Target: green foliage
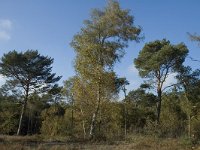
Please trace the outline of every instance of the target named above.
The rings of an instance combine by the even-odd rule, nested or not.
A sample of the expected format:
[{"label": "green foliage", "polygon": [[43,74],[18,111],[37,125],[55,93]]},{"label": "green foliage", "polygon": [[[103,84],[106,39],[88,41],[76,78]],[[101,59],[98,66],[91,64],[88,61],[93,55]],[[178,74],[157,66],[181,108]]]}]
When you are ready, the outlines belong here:
[{"label": "green foliage", "polygon": [[126,78],[116,78],[115,80],[115,84],[116,88],[118,91],[118,93],[121,89],[124,93],[125,97],[126,97],[126,86],[130,84],[129,83]]},{"label": "green foliage", "polygon": [[188,53],[188,50],[186,46],[182,43],[175,45],[170,44],[170,42],[164,39],[160,41],[159,40],[155,41],[145,44],[144,48],[140,51],[138,58],[135,59],[134,62],[138,70],[141,77],[154,78],[159,78],[160,75],[161,81],[165,81],[166,75],[167,74],[171,72],[177,71],[177,69],[181,66],[185,59]]},{"label": "green foliage", "polygon": [[163,104],[162,102],[163,108],[161,114],[160,132],[160,136],[171,137],[176,137],[181,136],[181,134],[185,133],[187,124],[186,125],[187,116],[185,112],[182,107],[182,98],[181,100],[179,96],[181,94],[174,92],[171,93],[163,96]]},{"label": "green foliage", "polygon": [[188,66],[186,67],[181,67],[179,70],[179,72],[177,76],[176,77],[178,80],[180,86],[185,92],[186,96],[189,100],[190,101],[193,103],[197,103],[199,101],[200,97],[200,71],[199,69],[192,71],[192,68]]},{"label": "green foliage", "polygon": [[120,120],[122,116],[120,114],[121,109],[120,108],[120,104],[116,102],[105,102],[101,108],[99,116],[97,120],[97,125],[98,125],[96,130],[96,134],[101,138],[103,138],[99,140],[105,140],[118,139],[122,136],[121,129],[121,124]]},{"label": "green foliage", "polygon": [[56,104],[54,105],[53,105],[49,108],[44,110],[41,115],[42,117],[42,121],[43,119],[42,123],[41,132],[42,134],[50,136],[50,137],[58,135],[64,135],[66,132],[65,127],[63,123],[64,123],[64,108],[63,108],[60,106]]},{"label": "green foliage", "polygon": [[129,101],[133,102],[136,106],[141,107],[150,107],[148,108],[152,107],[150,108],[154,107],[157,101],[157,99],[155,95],[150,93],[146,93],[144,89],[138,88],[140,89],[133,90],[128,93],[127,98]]},{"label": "green foliage", "polygon": [[52,66],[53,60],[53,59],[47,56],[43,56],[39,54],[37,50],[36,51],[32,50],[28,50],[23,53],[24,52],[18,52],[14,50],[14,51],[7,52],[9,53],[3,55],[1,59],[0,66],[0,72],[3,76],[7,77],[7,85],[12,90],[11,92],[15,91],[15,89],[19,91],[23,91],[21,93],[24,99],[22,103],[22,109],[19,121],[19,126],[17,132],[18,136],[20,133],[22,128],[22,124],[24,116],[26,109],[27,102],[30,94],[38,92],[38,93],[42,93],[46,92],[55,87],[55,83],[60,80],[61,76],[55,77],[56,73],[51,73],[52,69],[51,64]]},{"label": "green foliage", "polygon": [[192,118],[191,127],[191,132],[192,136],[191,134],[192,139],[194,142],[198,142],[199,144],[200,138],[200,127],[199,129],[200,123],[200,113],[197,114],[199,115],[197,115]]},{"label": "green foliage", "polygon": [[26,124],[23,129],[25,128],[24,132],[26,133],[24,134],[30,134],[28,135],[36,134],[40,133],[40,129],[42,125],[42,121],[41,112],[45,109],[49,107],[48,101],[49,100],[44,97],[46,96],[40,96],[35,93],[29,96],[29,100],[27,104],[27,109],[25,113],[24,122],[24,124]]},{"label": "green foliage", "polygon": [[73,102],[73,92],[74,82],[75,82],[77,77],[75,76],[68,79],[69,80],[64,81],[64,86],[62,90],[62,95],[66,97],[68,102],[72,104]]},{"label": "green foliage", "polygon": [[[117,92],[115,82],[116,76],[114,71],[113,73],[113,67],[115,62],[119,61],[124,54],[129,41],[137,41],[140,39],[139,35],[142,30],[134,25],[134,20],[133,16],[129,15],[129,11],[121,9],[119,3],[116,1],[109,1],[108,5],[102,10],[98,9],[94,9],[91,14],[91,18],[84,21],[84,26],[78,34],[74,36],[71,46],[73,47],[76,53],[75,65],[75,69],[77,74],[77,80],[75,86],[74,96],[77,103],[79,102],[79,106],[85,114],[90,114],[92,118],[90,129],[90,135],[93,136],[98,118],[102,116],[98,114],[106,101],[110,101]],[[85,107],[83,107],[84,103],[89,104]]]},{"label": "green foliage", "polygon": [[[131,131],[135,132],[143,130],[146,125],[147,127],[148,122],[154,122],[156,117],[154,112],[155,110],[156,96],[152,95],[154,94],[147,93],[142,89],[135,89],[137,90],[130,91],[127,96],[127,101],[126,105],[127,111],[127,127],[130,133]],[[122,120],[123,122],[125,121],[123,120]]]},{"label": "green foliage", "polygon": [[8,78],[10,83],[14,84],[15,87],[22,87],[24,91],[29,90],[29,92],[33,90],[36,91],[37,89],[40,90],[44,90],[50,86],[53,83],[57,82],[61,77],[55,77],[55,73],[51,74],[52,68],[51,66],[53,62],[53,59],[47,56],[43,56],[39,54],[37,50],[28,50],[25,52],[18,52],[14,50],[15,51],[11,51],[8,53],[3,55],[1,59],[0,68],[0,73]]},{"label": "green foliage", "polygon": [[[200,138],[200,69],[194,71],[189,67],[184,67],[183,64],[188,52],[187,47],[182,43],[175,45],[164,39],[146,43],[139,55],[134,61],[136,67],[139,71],[140,77],[148,79],[138,89],[127,92],[126,86],[130,83],[124,78],[119,78],[114,71],[114,65],[121,60],[130,41],[134,41],[139,42],[142,37],[140,37],[141,28],[134,25],[134,17],[130,15],[130,11],[122,9],[117,1],[110,0],[105,8],[93,10],[89,19],[84,21],[84,25],[74,37],[71,44],[76,54],[74,64],[76,75],[65,81],[62,88],[55,83],[60,80],[60,76],[56,77],[56,73],[52,73],[52,67],[53,59],[47,56],[43,56],[34,50],[28,50],[24,52],[12,51],[2,56],[0,64],[0,73],[7,78],[6,82],[0,89],[0,134],[8,134],[13,135],[18,128],[18,133],[25,135],[42,134],[38,136],[54,139],[65,137],[70,137],[70,141],[77,140],[109,141],[116,140],[118,141],[124,139],[135,143],[129,149],[139,149],[144,148],[148,149],[148,142],[153,143],[157,149],[161,149],[160,142],[164,139],[158,139],[157,137],[188,137],[184,142],[188,145],[199,142]],[[162,87],[170,73],[177,73],[178,82],[171,91],[165,92],[166,87]],[[124,100],[117,102],[120,89],[124,92]],[[144,90],[153,88],[157,89],[157,96]],[[161,143],[167,145],[176,143],[177,139],[171,142]],[[148,140],[136,144],[138,138]],[[197,41],[199,37],[191,35],[192,39]],[[123,143],[121,149],[125,148]]]},{"label": "green foliage", "polygon": [[182,43],[175,45],[173,45],[168,41],[164,39],[162,41],[158,40],[145,44],[144,48],[140,51],[139,56],[134,61],[136,67],[139,71],[139,75],[144,78],[148,78],[150,79],[150,83],[156,88],[158,97],[157,116],[157,123],[159,123],[160,119],[161,106],[163,87],[163,85],[167,78],[170,73],[176,72],[181,68],[186,56],[187,56],[188,52],[188,50],[186,46]]},{"label": "green foliage", "polygon": [[[96,73],[96,66],[101,65],[98,67],[108,67],[112,67],[115,62],[121,58],[124,54],[124,49],[127,45],[129,40],[139,40],[139,36],[141,29],[134,26],[134,20],[133,16],[130,16],[128,10],[122,10],[120,7],[118,2],[114,1],[110,1],[107,6],[104,10],[94,9],[91,15],[91,19],[84,21],[85,25],[77,35],[75,35],[73,40],[71,44],[77,54],[75,68],[82,76],[85,75],[87,76]],[[83,65],[84,67],[86,69],[83,69]]]},{"label": "green foliage", "polygon": [[7,97],[9,98],[4,97],[4,99],[1,99],[0,102],[0,123],[1,121],[0,126],[0,134],[14,134],[16,132],[18,124],[18,120],[20,108],[18,104],[13,101],[15,100],[11,97]]}]

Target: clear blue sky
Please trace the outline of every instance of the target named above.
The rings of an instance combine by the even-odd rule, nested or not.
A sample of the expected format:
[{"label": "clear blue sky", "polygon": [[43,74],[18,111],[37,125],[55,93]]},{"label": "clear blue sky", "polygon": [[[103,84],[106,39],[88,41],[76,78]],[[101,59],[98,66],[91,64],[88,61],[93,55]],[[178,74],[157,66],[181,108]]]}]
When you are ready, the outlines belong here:
[{"label": "clear blue sky", "polygon": [[[73,67],[73,60],[75,56],[73,50],[69,44],[74,36],[80,29],[83,25],[83,20],[88,19],[92,8],[103,8],[106,4],[106,0],[58,0],[60,1],[52,0],[0,0],[0,58],[5,53],[11,50],[23,51],[29,49],[37,49],[40,53],[54,58],[53,72],[63,76],[62,80],[65,80],[74,74]],[[143,29],[142,34],[145,35],[145,39],[139,43],[132,42],[126,50],[126,55],[121,61],[121,63],[116,63],[115,70],[119,76],[125,76],[130,82],[129,90],[138,87],[142,80],[138,76],[133,64],[133,60],[138,54],[146,42],[165,38],[169,40],[174,44],[184,42],[188,47],[190,51],[190,56],[200,60],[200,47],[198,47],[197,43],[192,42],[188,39],[187,32],[200,34],[200,0],[164,0],[119,0],[122,8],[130,9],[135,18],[135,25],[140,25]],[[192,62],[188,59],[185,64],[191,65],[195,68],[199,67],[199,63],[196,62]]]}]

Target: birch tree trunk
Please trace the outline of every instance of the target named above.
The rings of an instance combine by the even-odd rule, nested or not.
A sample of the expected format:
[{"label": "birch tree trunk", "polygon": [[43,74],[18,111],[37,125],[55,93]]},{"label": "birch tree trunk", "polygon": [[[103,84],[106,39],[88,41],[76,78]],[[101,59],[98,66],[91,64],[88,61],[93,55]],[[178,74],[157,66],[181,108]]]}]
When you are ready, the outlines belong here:
[{"label": "birch tree trunk", "polygon": [[100,85],[101,77],[99,77],[98,87],[97,94],[97,103],[95,111],[93,114],[90,128],[90,133],[89,131],[90,138],[93,138],[94,134],[95,127],[96,121],[97,116],[100,108],[100,100],[101,102],[100,93]]}]

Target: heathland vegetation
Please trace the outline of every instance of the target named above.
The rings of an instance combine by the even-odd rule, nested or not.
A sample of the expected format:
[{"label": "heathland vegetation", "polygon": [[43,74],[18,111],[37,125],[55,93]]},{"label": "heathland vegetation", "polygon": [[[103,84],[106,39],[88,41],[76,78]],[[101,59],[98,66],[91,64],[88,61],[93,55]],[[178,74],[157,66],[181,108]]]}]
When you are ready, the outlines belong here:
[{"label": "heathland vegetation", "polygon": [[[71,45],[75,52],[74,67],[76,75],[66,80],[62,86],[57,83],[62,77],[52,73],[53,58],[41,55],[37,50],[29,50],[21,52],[14,50],[4,54],[1,58],[0,63],[0,74],[6,78],[6,83],[0,87],[0,145],[2,145],[2,149],[43,149],[145,149],[189,149],[193,147],[198,147],[200,140],[200,69],[193,70],[191,66],[184,65],[184,61],[188,56],[189,51],[186,45],[182,43],[173,44],[167,39],[156,40],[145,44],[138,56],[133,62],[139,72],[140,77],[146,81],[138,88],[127,93],[126,87],[129,83],[125,77],[119,77],[114,70],[115,65],[126,53],[126,49],[129,43],[133,41],[139,42],[144,38],[141,34],[141,27],[135,25],[133,16],[131,16],[129,10],[121,9],[120,4],[116,1],[109,1],[107,5],[104,9],[94,9],[89,19],[84,21],[84,25],[72,40]],[[168,76],[173,73],[177,82],[170,85],[164,86]],[[189,34],[192,40],[199,42],[200,38],[198,35],[193,35]],[[119,94],[121,91],[124,95],[123,100],[119,100]]]}]

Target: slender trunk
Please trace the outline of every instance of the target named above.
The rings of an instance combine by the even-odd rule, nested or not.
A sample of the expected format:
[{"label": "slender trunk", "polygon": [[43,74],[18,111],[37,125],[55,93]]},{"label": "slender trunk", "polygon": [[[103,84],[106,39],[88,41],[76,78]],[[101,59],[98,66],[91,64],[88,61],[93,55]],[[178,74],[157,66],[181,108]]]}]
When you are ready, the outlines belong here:
[{"label": "slender trunk", "polygon": [[99,134],[101,131],[101,110],[99,110]]},{"label": "slender trunk", "polygon": [[94,114],[93,112],[92,120],[90,128],[90,133],[89,131],[90,138],[93,138],[94,134],[95,126],[97,115],[99,111],[100,107],[100,100],[101,102],[100,93],[100,85],[101,77],[99,77],[98,87],[97,94],[97,103],[96,108]]},{"label": "slender trunk", "polygon": [[96,110],[95,111],[93,114],[92,118],[92,122],[90,128],[90,134],[89,132],[90,138],[93,138],[94,134],[95,126],[97,115],[99,111],[100,105],[100,99],[99,99]]},{"label": "slender trunk", "polygon": [[82,124],[83,128],[84,140],[86,138],[86,134],[85,125],[85,121],[83,119]]},{"label": "slender trunk", "polygon": [[127,113],[126,102],[125,100],[124,107],[124,116],[125,114],[124,121],[124,135],[126,140],[127,132],[127,116],[125,115],[127,115],[126,111]]},{"label": "slender trunk", "polygon": [[20,135],[21,130],[22,126],[22,122],[24,117],[25,112],[28,99],[28,96],[29,92],[28,94],[29,90],[29,86],[26,90],[26,92],[24,102],[22,106],[22,109],[19,122],[17,133],[17,135]]},{"label": "slender trunk", "polygon": [[91,139],[93,137],[94,125],[95,125],[96,113],[93,113],[91,126],[90,127],[90,133],[89,134]]},{"label": "slender trunk", "polygon": [[26,106],[26,102],[23,103],[25,104],[23,104],[21,113],[20,117],[19,124],[17,132],[17,135],[19,135],[21,131],[22,121],[23,119]]},{"label": "slender trunk", "polygon": [[74,120],[73,113],[73,108],[72,110],[72,120],[71,125],[73,129]]},{"label": "slender trunk", "polygon": [[74,101],[72,97],[72,106],[71,119],[72,119],[71,122],[71,127],[73,131],[74,128]]},{"label": "slender trunk", "polygon": [[33,130],[34,134],[35,133],[39,131],[36,129],[38,129],[37,122],[37,118],[34,123]]},{"label": "slender trunk", "polygon": [[21,131],[22,123],[22,121],[24,117],[25,109],[26,111],[27,100],[25,100],[23,105],[22,108],[21,114],[20,117],[19,124],[17,132],[17,135],[19,135]]},{"label": "slender trunk", "polygon": [[[191,116],[191,112],[187,112],[188,124],[188,137],[191,138],[191,121],[192,117]],[[184,95],[187,101],[188,104],[189,102],[189,100],[187,94],[188,96],[187,92],[187,88],[185,87],[187,87],[185,83],[184,84],[184,88],[185,90]]]},{"label": "slender trunk", "polygon": [[[86,136],[85,123],[85,122],[83,119],[82,124],[83,130],[84,138],[85,140]],[[84,119],[84,116],[82,108],[81,109],[81,113]]]},{"label": "slender trunk", "polygon": [[162,92],[160,87],[158,87],[157,92],[158,96],[157,109],[157,124],[161,123],[160,122],[160,118],[161,106],[162,96]]},{"label": "slender trunk", "polygon": [[30,134],[30,122],[31,124],[30,115],[30,110],[28,110],[28,126],[27,133],[25,134]]},{"label": "slender trunk", "polygon": [[123,90],[124,94],[124,99],[125,97],[124,102],[124,134],[126,140],[127,132],[127,113],[126,100],[126,91],[125,86]]},{"label": "slender trunk", "polygon": [[191,138],[191,117],[192,116],[188,115],[188,137]]}]

